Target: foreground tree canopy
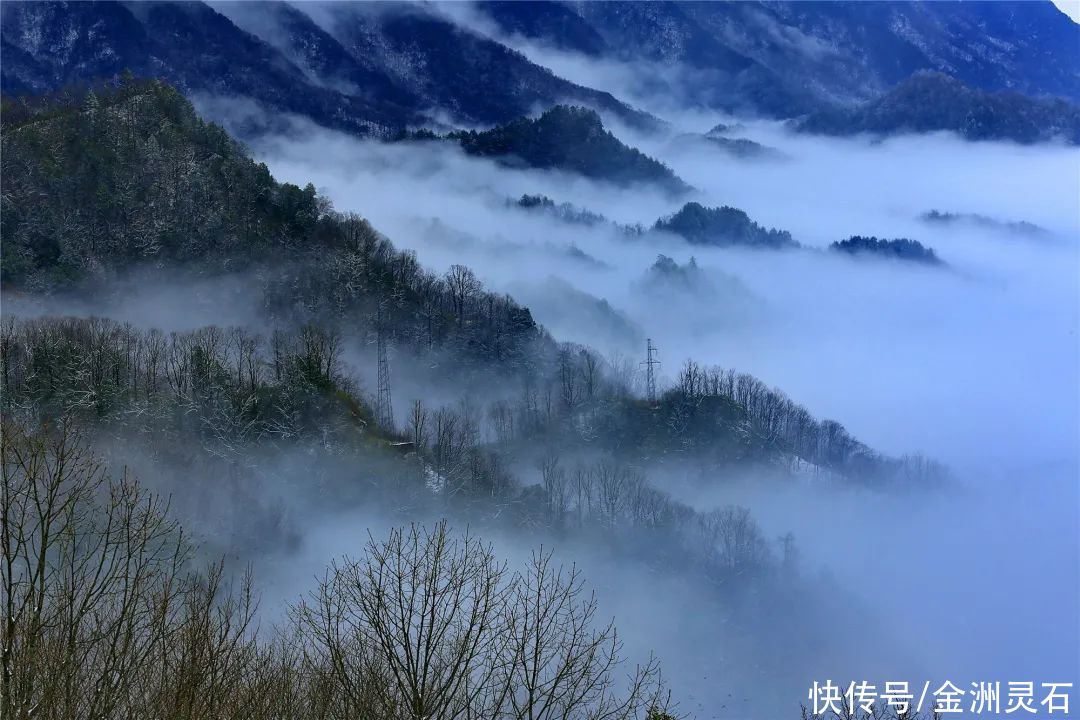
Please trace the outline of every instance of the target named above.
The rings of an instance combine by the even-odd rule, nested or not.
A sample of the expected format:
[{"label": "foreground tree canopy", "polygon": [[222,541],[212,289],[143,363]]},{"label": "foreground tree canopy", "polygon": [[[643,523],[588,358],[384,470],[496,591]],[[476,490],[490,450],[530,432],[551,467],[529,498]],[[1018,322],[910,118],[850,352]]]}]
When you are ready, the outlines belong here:
[{"label": "foreground tree canopy", "polygon": [[359,554],[333,563],[310,596],[297,599],[285,624],[271,629],[259,626],[250,575],[234,580],[220,562],[202,569],[191,562],[191,550],[179,526],[168,518],[164,503],[127,476],[111,477],[69,425],[30,430],[5,421],[2,443],[0,582],[4,612],[0,697],[4,718],[178,717],[443,719],[472,718],[658,718],[667,701],[655,661],[636,666],[625,661],[614,625],[603,621],[577,570],[557,567],[548,551],[539,550],[522,569],[512,569],[478,538],[454,532],[444,523],[393,529],[385,540],[372,538]]}]

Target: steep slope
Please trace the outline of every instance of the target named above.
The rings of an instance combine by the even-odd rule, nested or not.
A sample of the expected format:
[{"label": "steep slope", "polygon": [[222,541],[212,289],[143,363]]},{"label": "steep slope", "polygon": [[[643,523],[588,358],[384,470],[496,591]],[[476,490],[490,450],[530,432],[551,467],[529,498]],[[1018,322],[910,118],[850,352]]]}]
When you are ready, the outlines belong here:
[{"label": "steep slope", "polygon": [[176,90],[160,82],[131,81],[114,90],[65,103],[48,100],[39,108],[5,103],[1,158],[4,183],[0,236],[4,251],[0,265],[4,288],[35,292],[58,292],[105,287],[133,273],[166,271],[185,278],[237,276],[258,306],[278,321],[340,323],[371,328],[379,324],[403,345],[445,353],[448,359],[486,359],[506,369],[530,359],[547,341],[527,310],[507,297],[487,293],[470,269],[457,266],[444,278],[423,270],[413,253],[400,251],[359,216],[335,213],[310,184],[304,188],[274,180],[265,166],[254,162],[223,130],[198,118],[191,105]]},{"label": "steep slope", "polygon": [[432,109],[440,109],[467,121],[486,123],[504,122],[533,111],[537,107],[570,101],[615,114],[626,121],[639,126],[651,126],[654,120],[625,106],[609,94],[575,85],[532,63],[522,55],[499,43],[458,26],[443,17],[425,11],[423,7],[390,3],[338,4],[319,6],[317,18],[355,58],[365,58],[383,68],[401,85],[416,93]]},{"label": "steep slope", "polygon": [[[973,87],[988,91],[1011,89],[1032,96],[1052,95],[1080,100],[1080,27],[1048,1],[1007,0],[1000,2],[788,2],[762,5],[760,11],[770,14],[777,25],[798,31],[785,42],[796,56],[786,55],[804,63],[819,54],[841,57],[845,74],[863,67],[870,83],[883,90],[924,69],[946,73]],[[700,2],[694,8],[715,13],[723,8]],[[834,81],[843,81],[843,73],[834,75]],[[741,3],[723,4],[737,10]],[[800,43],[806,38],[814,43]]]},{"label": "steep slope", "polygon": [[494,21],[503,32],[511,36],[516,35],[531,39],[539,39],[558,49],[578,52],[593,57],[600,57],[610,54],[612,50],[600,33],[570,7],[564,3],[545,0],[518,2],[511,0],[482,0],[473,4],[480,13]]},{"label": "steep slope", "polygon": [[[46,348],[115,345],[103,355],[91,353],[19,355],[20,368],[58,367],[43,377],[29,374],[31,398],[39,391],[89,413],[149,398],[160,378],[141,379],[130,363],[149,363],[159,373],[166,349],[186,365],[169,375],[181,404],[193,400],[210,414],[197,422],[212,435],[249,441],[253,411],[271,435],[291,427],[324,439],[327,421],[349,434],[372,416],[338,372],[344,333],[356,344],[377,333],[395,347],[398,361],[433,367],[457,394],[476,387],[508,391],[476,416],[435,416],[431,433],[451,432],[456,439],[430,437],[435,467],[484,487],[505,481],[505,466],[472,454],[478,436],[469,429],[477,417],[490,417],[498,442],[540,446],[539,439],[588,452],[619,452],[632,461],[693,460],[712,467],[736,463],[765,463],[781,469],[796,455],[860,482],[903,480],[906,463],[871,451],[833,423],[819,421],[751,377],[715,371],[682,379],[652,406],[617,378],[606,375],[596,353],[582,346],[557,344],[514,299],[486,291],[470,269],[457,265],[441,276],[424,271],[414,253],[400,251],[359,216],[335,212],[312,188],[277,182],[218,127],[201,120],[180,93],[159,81],[127,81],[118,87],[80,97],[65,95],[28,104],[7,101],[2,110],[0,165],[5,190],[0,211],[0,269],[5,293],[100,300],[132,287],[225,280],[254,305],[257,325],[277,330],[258,351],[249,329],[210,327],[190,333],[141,335],[110,321],[55,319],[24,325],[30,341]],[[282,370],[259,382],[258,396],[244,369],[259,354]],[[188,409],[159,417],[167,424],[195,422]],[[16,349],[5,336],[0,354]],[[799,421],[787,424],[777,408]]]},{"label": "steep slope", "polygon": [[[165,78],[188,94],[207,93],[253,99],[271,111],[301,114],[320,124],[357,133],[385,134],[433,116],[456,123],[499,123],[562,102],[586,105],[642,127],[656,122],[606,93],[570,82],[533,63],[510,47],[450,21],[431,6],[393,3],[169,2],[126,3],[103,2],[4,2],[2,9],[2,88],[7,92],[39,92],[131,71],[139,76]],[[668,92],[682,93],[684,101],[728,110],[791,117],[866,102],[919,71],[941,71],[984,91],[1010,90],[1032,96],[1057,96],[1080,102],[1080,28],[1048,2],[668,2],[481,2],[476,7],[509,38],[524,37],[595,58],[646,62]],[[688,70],[670,82],[672,64]]]},{"label": "steep slope", "polygon": [[246,2],[231,0],[226,2],[212,2],[212,7],[244,31],[274,47],[304,72],[313,85],[336,89],[344,94],[365,98],[374,102],[390,102],[405,108],[415,109],[423,104],[423,100],[408,88],[402,85],[369,54],[352,55],[309,15],[288,2]]},{"label": "steep slope", "polygon": [[794,124],[800,131],[838,135],[864,133],[887,134],[909,132],[951,131],[971,140],[1007,140],[1029,143],[1060,139],[1073,144],[1080,143],[1080,107],[1059,99],[1033,99],[1015,92],[986,92],[969,88],[953,78],[937,73],[926,72],[917,74],[879,98],[851,110],[834,110],[813,114]]},{"label": "steep slope", "polygon": [[164,2],[123,4],[107,1],[82,3],[48,2],[12,2],[3,4],[3,89],[8,92],[44,92],[69,84],[114,77],[129,68],[136,76],[164,78],[188,94],[203,93],[253,99],[269,110],[299,114],[326,126],[364,134],[384,134],[420,120],[422,114],[441,113],[457,122],[504,122],[536,108],[570,100],[613,113],[631,124],[650,125],[653,119],[624,105],[609,94],[575,85],[532,63],[516,52],[417,8],[369,4],[362,7],[327,5],[300,9],[278,2],[204,4]]},{"label": "steep slope", "polygon": [[567,23],[535,20],[572,10],[606,43],[602,56],[626,61],[643,60],[684,66],[698,72],[683,85],[690,98],[721,107],[746,105],[783,118],[833,105],[848,105],[868,100],[916,72],[929,70],[947,73],[976,88],[991,91],[1008,89],[1034,96],[1052,95],[1080,101],[1080,28],[1049,2],[912,2],[891,0],[869,3],[843,0],[824,2],[544,2],[481,3],[478,8],[508,34],[517,33],[559,48],[594,54],[601,50],[574,42],[585,30],[566,33]]},{"label": "steep slope", "polygon": [[709,30],[699,19],[691,15],[687,4],[678,2],[576,2],[571,5],[605,40],[619,59],[667,64],[678,63],[698,71],[695,78],[683,81],[680,88],[690,101],[735,111],[761,112],[775,116],[790,116],[818,107],[818,100],[797,82],[790,80],[790,68],[772,68],[752,58]]},{"label": "steep slope", "polygon": [[330,127],[360,133],[383,133],[406,122],[412,117],[410,109],[397,103],[401,96],[360,96],[343,93],[310,81],[306,74],[272,46],[236,27],[232,22],[203,3],[154,2],[128,5],[108,1],[80,3],[48,2],[5,3],[2,9],[3,88],[44,92],[67,85],[112,78],[129,69],[135,76],[164,78],[187,94],[206,93],[251,98],[271,110],[302,114]]}]

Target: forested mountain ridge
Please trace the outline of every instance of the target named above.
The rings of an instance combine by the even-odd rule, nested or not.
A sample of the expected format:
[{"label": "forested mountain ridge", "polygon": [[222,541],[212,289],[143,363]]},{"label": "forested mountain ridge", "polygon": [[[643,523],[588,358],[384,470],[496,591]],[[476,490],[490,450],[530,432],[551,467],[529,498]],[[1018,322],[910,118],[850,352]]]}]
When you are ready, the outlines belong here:
[{"label": "forested mountain ridge", "polygon": [[651,124],[653,120],[603,92],[573,84],[532,63],[514,51],[420,9],[404,9],[392,3],[379,7],[368,3],[362,8],[320,6],[322,26],[300,8],[284,3],[245,3],[159,2],[130,4],[99,0],[92,2],[10,2],[2,7],[3,90],[9,93],[54,91],[66,85],[113,79],[127,69],[139,77],[164,78],[187,94],[252,99],[267,111],[305,116],[324,126],[364,135],[385,135],[423,120],[430,112],[443,113],[462,123],[506,122],[536,107],[568,100],[612,112],[631,124]]},{"label": "forested mountain ridge", "polygon": [[1049,2],[774,2],[492,2],[477,3],[478,10],[507,33],[585,55],[667,64],[678,63],[700,71],[698,81],[672,85],[672,90],[709,105],[729,108],[748,107],[786,118],[827,106],[850,106],[870,99],[921,70],[950,73],[966,84],[986,91],[1011,90],[1035,97],[1054,96],[1080,101],[1080,27]]},{"label": "forested mountain ridge", "polygon": [[[365,512],[395,526],[449,516],[480,532],[527,541],[587,546],[607,563],[627,563],[667,603],[669,583],[692,583],[694,601],[725,616],[786,617],[818,608],[800,575],[795,538],[760,526],[748,508],[725,501],[702,509],[676,497],[668,478],[686,473],[718,487],[741,472],[797,490],[803,482],[853,485],[876,491],[920,488],[947,480],[939,466],[918,456],[890,458],[855,440],[838,422],[825,421],[749,374],[686,363],[675,380],[643,399],[627,367],[587,347],[553,340],[513,298],[485,291],[475,274],[459,264],[435,276],[356,215],[337,212],[312,188],[278,182],[221,129],[202,120],[181,93],[161,82],[132,79],[35,101],[4,101],[0,131],[0,170],[6,186],[0,209],[4,313],[0,323],[0,410],[6,528],[22,534],[4,552],[43,578],[47,602],[20,602],[4,639],[15,662],[0,702],[19,710],[43,697],[90,716],[101,703],[139,717],[183,710],[208,717],[239,702],[251,718],[367,717],[396,718],[405,697],[422,710],[450,705],[479,717],[512,720],[527,701],[504,704],[499,698],[532,681],[518,670],[528,592],[562,608],[541,631],[548,653],[536,663],[602,689],[576,702],[619,720],[672,720],[655,661],[631,667],[624,687],[615,630],[593,620],[591,598],[577,611],[581,584],[539,551],[524,575],[507,575],[488,546],[414,524],[370,545],[355,565],[333,564],[314,594],[287,606],[286,625],[257,623],[253,586],[224,570],[223,560],[282,563],[310,574],[321,533],[362,527]],[[493,694],[410,695],[405,682],[389,684],[392,651],[365,655],[362,669],[335,669],[327,654],[344,648],[322,633],[317,607],[335,607],[345,586],[333,573],[378,571],[382,559],[405,561],[383,607],[345,610],[362,624],[364,648],[401,597],[440,603],[435,575],[471,568],[492,589],[490,644],[463,670]],[[147,313],[132,323],[94,316],[112,295],[133,306],[165,284],[179,285],[183,305],[214,280],[239,285],[255,307],[200,325],[187,307]],[[776,655],[792,643],[787,627],[753,634],[754,646]],[[97,567],[97,547],[110,547],[105,584],[64,572]],[[139,611],[114,613],[111,592],[136,587]],[[460,656],[455,635],[425,643],[430,656]],[[378,345],[378,390],[366,387],[357,368],[372,363],[370,345]],[[135,623],[124,650],[110,651],[105,642],[122,623]],[[222,675],[209,680],[189,657],[213,658]],[[27,583],[4,574],[4,593],[25,599]],[[441,387],[408,371],[409,363],[436,370]],[[24,650],[26,637],[48,644],[47,660]],[[450,597],[445,626],[469,614]],[[398,406],[392,405],[383,372],[389,361]],[[29,551],[56,539],[44,563]],[[72,640],[101,653],[86,657],[71,649]],[[182,545],[191,532],[199,550]]]},{"label": "forested mountain ridge", "polygon": [[754,221],[742,210],[728,206],[718,207],[706,207],[697,202],[688,202],[676,211],[659,218],[649,227],[640,224],[626,225],[616,223],[599,214],[566,202],[558,203],[544,195],[524,195],[512,204],[530,212],[545,213],[566,223],[590,226],[606,224],[616,229],[628,240],[648,239],[654,233],[669,233],[680,237],[693,245],[705,245],[719,247],[747,247],[765,249],[795,249],[801,247],[789,231],[765,227]]},{"label": "forested mountain ridge", "polygon": [[214,263],[235,254],[256,256],[261,250],[292,244],[314,229],[325,208],[317,206],[314,189],[275,183],[266,167],[248,160],[241,147],[217,126],[203,122],[179,93],[163,83],[131,80],[115,88],[105,87],[71,99],[66,107],[35,107],[34,103],[5,102],[2,132],[5,171],[3,279],[9,284],[47,287],[55,276],[59,284],[107,269],[120,269],[142,261]]},{"label": "forested mountain ridge", "polygon": [[5,108],[2,158],[5,187],[1,223],[4,247],[2,269],[5,286],[50,292],[95,285],[145,266],[210,276],[246,271],[261,308],[281,320],[339,322],[347,317],[373,328],[377,321],[397,338],[421,348],[450,348],[464,356],[490,353],[502,362],[526,362],[534,342],[546,342],[527,310],[506,297],[485,292],[472,271],[458,265],[442,278],[422,270],[414,253],[399,251],[360,217],[334,212],[310,185],[305,188],[277,182],[219,127],[202,121],[181,94],[163,83],[131,80],[78,97],[46,100],[40,107],[10,100]]},{"label": "forested mountain ridge", "polygon": [[1012,91],[985,92],[971,88],[944,74],[925,72],[915,75],[880,97],[851,110],[835,110],[813,114],[797,122],[796,126],[800,131],[835,135],[917,133],[950,130],[969,140],[1010,140],[1022,143],[1061,141],[1080,145],[1080,106],[1060,99],[1033,99]]},{"label": "forested mountain ridge", "polygon": [[333,4],[159,2],[128,4],[100,0],[87,2],[4,2],[0,83],[7,93],[50,91],[67,84],[114,78],[127,69],[140,76],[165,78],[189,95],[226,96],[252,100],[268,111],[304,116],[321,125],[359,134],[387,135],[438,117],[459,124],[499,124],[558,103],[583,104],[644,128],[657,122],[605,92],[567,81],[514,50],[514,36],[602,59],[687,68],[690,74],[668,88],[694,103],[720,109],[785,118],[855,106],[873,99],[920,71],[944,72],[975,89],[1080,100],[1080,28],[1047,2],[885,2],[868,7],[858,2],[648,2],[544,2],[476,3],[475,10],[507,36],[500,42],[432,6],[391,3]]},{"label": "forested mountain ridge", "polygon": [[[735,381],[715,381],[705,395],[692,372],[686,392],[664,393],[654,413],[622,380],[606,379],[603,361],[588,348],[559,345],[537,326],[529,311],[509,298],[485,292],[473,272],[457,265],[442,277],[424,271],[413,253],[398,251],[361,218],[333,211],[313,189],[277,182],[218,127],[201,120],[180,93],[161,83],[131,80],[81,96],[48,99],[36,105],[10,101],[4,110],[2,157],[5,191],[1,220],[4,288],[66,293],[89,287],[108,293],[113,279],[134,271],[180,273],[190,277],[241,276],[267,319],[307,337],[332,337],[344,324],[363,334],[377,331],[407,352],[437,359],[464,384],[470,375],[492,372],[522,387],[518,401],[497,400],[487,412],[493,436],[509,443],[571,429],[586,446],[614,448],[624,437],[641,436],[632,450],[654,457],[668,453],[712,456],[711,463],[779,462],[794,453],[842,474],[895,476],[894,464],[855,442],[842,430],[822,445],[820,430],[787,423],[798,414],[785,398],[758,407],[755,393],[740,395]],[[687,414],[687,392],[698,409]]]}]

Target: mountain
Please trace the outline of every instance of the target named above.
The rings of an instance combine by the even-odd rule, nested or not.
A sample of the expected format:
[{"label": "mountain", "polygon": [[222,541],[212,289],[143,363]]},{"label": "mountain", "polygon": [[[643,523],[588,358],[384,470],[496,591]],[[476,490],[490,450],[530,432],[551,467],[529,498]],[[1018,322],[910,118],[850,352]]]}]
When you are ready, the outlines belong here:
[{"label": "mountain", "polygon": [[695,244],[719,246],[730,246],[734,245],[780,249],[798,247],[798,243],[793,240],[789,232],[763,227],[752,221],[744,211],[730,207],[708,208],[694,201],[686,204],[677,212],[656,222],[654,229],[674,233]]},{"label": "mountain", "polygon": [[519,164],[534,168],[563,170],[625,186],[644,183],[655,184],[671,193],[683,193],[691,189],[662,163],[624,144],[605,129],[599,115],[591,109],[572,106],[555,106],[536,119],[522,118],[484,132],[471,131],[452,133],[447,137],[457,140],[465,152],[471,155],[497,158],[508,164]]},{"label": "mountain", "polygon": [[392,339],[419,352],[437,351],[448,361],[486,356],[506,370],[549,343],[528,310],[507,297],[486,293],[472,271],[457,265],[444,277],[425,272],[412,252],[400,251],[360,217],[335,212],[310,184],[303,188],[274,180],[265,165],[256,163],[220,127],[202,121],[180,92],[159,81],[128,81],[116,88],[70,100],[47,98],[35,107],[10,101],[4,104],[1,155],[4,192],[0,228],[4,252],[0,266],[4,288],[39,293],[86,292],[105,295],[123,279],[164,270],[181,282],[235,275],[255,304],[277,322],[347,323],[357,327],[383,326]]},{"label": "mountain", "polygon": [[68,85],[113,78],[128,70],[138,77],[165,79],[188,95],[200,93],[245,97],[273,111],[304,115],[330,127],[363,134],[383,132],[412,118],[412,109],[399,103],[408,98],[396,93],[381,95],[368,77],[369,95],[350,95],[316,83],[275,48],[243,30],[203,3],[142,3],[129,5],[111,2],[13,2],[1,7],[3,56],[2,83],[5,92],[19,91],[46,92]]},{"label": "mountain", "polygon": [[954,78],[938,73],[925,72],[917,74],[879,98],[851,110],[835,110],[813,114],[797,122],[795,126],[805,132],[838,135],[863,133],[884,134],[942,131],[951,131],[971,140],[1010,140],[1027,143],[1061,140],[1074,144],[1080,143],[1080,107],[1060,99],[1035,99],[1010,91],[986,92],[965,86]]},{"label": "mountain", "polygon": [[540,39],[561,50],[578,52],[591,57],[601,57],[610,55],[612,50],[599,31],[576,12],[574,8],[561,2],[538,1],[517,2],[502,0],[483,0],[473,4],[479,12],[495,22],[504,33],[512,36],[516,35],[531,39]]},{"label": "mountain", "polygon": [[455,123],[503,123],[539,107],[569,101],[612,113],[632,125],[649,126],[656,121],[604,93],[568,82],[506,47],[415,6],[388,4],[294,6],[275,2],[242,3],[158,2],[124,4],[108,2],[10,2],[2,6],[2,87],[7,93],[52,91],[68,84],[115,78],[126,69],[138,76],[165,79],[188,95],[203,94],[234,96],[254,100],[269,111],[303,115],[324,126],[361,134],[386,134],[439,112]]},{"label": "mountain", "polygon": [[[919,71],[941,71],[984,91],[1010,90],[1033,96],[1056,96],[1080,102],[1080,28],[1050,2],[913,2],[890,0],[872,3],[833,0],[797,2],[482,2],[476,7],[508,35],[518,34],[554,47],[614,59],[684,67],[688,73],[665,89],[715,108],[756,111],[781,118],[866,102]],[[583,28],[563,17],[571,10],[586,24]],[[605,45],[579,39],[590,37],[592,29]]]},{"label": "mountain", "polygon": [[[418,4],[376,3],[336,3],[300,5],[333,36],[349,55],[373,70],[387,75],[399,86],[416,96],[419,111],[446,113],[459,123],[501,123],[529,113],[537,106],[548,106],[560,102],[574,102],[615,114],[631,124],[649,126],[653,119],[624,105],[609,94],[573,84],[536,65],[512,49],[458,25]],[[310,47],[288,26],[268,31],[264,25],[264,5],[281,15],[287,12],[277,3],[237,3],[223,7],[234,17],[257,15],[258,20],[252,29],[269,38],[274,38],[287,57],[310,54]]]},{"label": "mountain", "polygon": [[354,133],[384,135],[434,118],[454,124],[499,124],[561,102],[585,105],[642,128],[657,121],[607,93],[564,80],[512,48],[519,37],[599,59],[634,62],[659,90],[708,107],[787,118],[860,105],[920,71],[944,72],[975,89],[990,92],[1007,90],[1034,97],[1053,96],[1080,102],[1080,28],[1048,2],[735,2],[558,2],[550,1],[478,2],[474,8],[498,31],[493,39],[442,12],[438,5],[388,3],[180,2],[5,2],[0,10],[3,61],[0,84],[6,93],[49,91],[70,84],[117,77],[126,69],[138,76],[164,78],[190,96],[202,94],[247,98],[274,113],[299,114],[325,126]]},{"label": "mountain", "polygon": [[789,69],[768,66],[727,43],[708,28],[694,14],[692,4],[677,2],[578,2],[569,4],[604,40],[611,49],[607,57],[623,61],[665,65],[679,64],[695,72],[692,76],[676,83],[665,91],[685,94],[687,100],[716,108],[784,117],[808,111],[819,106],[818,100],[796,81],[789,80]]},{"label": "mountain", "polygon": [[[336,212],[312,187],[278,182],[219,127],[201,120],[181,93],[161,82],[129,79],[99,92],[4,102],[0,132],[0,172],[4,179],[4,201],[0,209],[0,270],[4,291],[25,298],[103,299],[169,283],[226,282],[254,308],[256,325],[278,329],[259,352],[277,362],[279,352],[294,353],[296,377],[274,371],[273,386],[253,387],[244,377],[244,357],[226,357],[250,347],[241,331],[211,328],[169,337],[168,344],[200,387],[183,382],[172,388],[182,401],[194,390],[210,415],[199,420],[210,433],[247,433],[254,413],[270,435],[281,430],[321,434],[322,414],[347,435],[366,422],[371,435],[394,439],[393,429],[343,376],[339,363],[344,332],[355,346],[376,333],[395,348],[398,364],[434,369],[455,394],[495,382],[526,388],[518,403],[488,409],[514,416],[495,436],[526,442],[544,436],[560,447],[620,452],[644,463],[668,455],[687,458],[686,433],[695,435],[695,457],[708,464],[747,462],[784,463],[794,455],[865,483],[901,478],[906,461],[879,455],[828,422],[786,424],[788,435],[780,434],[775,407],[810,415],[791,403],[745,405],[736,395],[754,378],[723,383],[690,388],[711,398],[705,403],[676,387],[664,392],[655,408],[605,375],[593,350],[557,343],[514,298],[486,291],[472,270],[456,264],[440,276],[423,269],[414,253],[400,250],[358,215]],[[43,376],[28,371],[23,379],[61,404],[75,401],[81,411],[116,407],[149,391],[127,364],[140,357],[133,348],[166,341],[161,333],[143,340],[106,322],[52,320],[41,325],[77,344],[97,342],[86,328],[96,327],[127,348],[109,357],[125,369],[103,373],[93,354]],[[505,469],[484,462],[455,464],[444,472],[466,474],[481,484],[505,481]],[[189,422],[185,413],[168,412],[157,418],[167,424]],[[652,275],[682,268],[661,261]],[[547,393],[558,406],[539,402],[538,393]],[[29,327],[33,343],[49,341]],[[432,438],[437,453],[452,448]],[[273,398],[289,398],[283,408]]]}]

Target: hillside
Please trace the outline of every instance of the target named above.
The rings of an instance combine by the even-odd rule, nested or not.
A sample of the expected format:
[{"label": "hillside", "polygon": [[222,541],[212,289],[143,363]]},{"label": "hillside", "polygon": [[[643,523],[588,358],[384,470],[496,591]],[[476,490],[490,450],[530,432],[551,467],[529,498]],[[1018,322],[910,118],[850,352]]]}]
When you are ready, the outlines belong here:
[{"label": "hillside", "polygon": [[[518,637],[524,593],[562,592],[555,623],[541,627],[550,668],[566,661],[566,677],[609,677],[621,661],[611,659],[614,629],[591,630],[592,599],[575,615],[580,582],[539,551],[526,575],[510,572],[474,532],[534,547],[550,540],[591,549],[604,564],[633,567],[643,583],[688,585],[706,608],[764,618],[809,611],[793,536],[761,528],[748,508],[726,502],[699,509],[665,484],[681,473],[720,487],[743,474],[795,488],[806,480],[878,490],[922,490],[948,480],[941,467],[918,456],[885,457],[749,374],[689,362],[645,400],[630,376],[586,346],[554,341],[513,298],[485,291],[474,273],[459,264],[436,276],[357,216],[336,212],[313,188],[278,182],[218,127],[202,120],[179,92],[161,82],[126,79],[117,85],[25,102],[4,101],[0,164],[5,186],[0,224],[4,316],[0,328],[0,412],[8,525],[20,533],[8,555],[42,577],[47,601],[19,602],[7,625],[17,639],[12,677],[38,695],[4,693],[5,712],[30,697],[62,698],[71,715],[96,716],[95,702],[137,717],[184,713],[206,718],[242,702],[245,717],[274,718],[295,702],[291,717],[397,716],[406,699],[423,709],[447,707],[485,718],[517,718],[522,705],[498,702],[520,681],[505,674],[504,641]],[[441,704],[386,681],[396,654],[365,655],[366,689],[359,694],[353,673],[335,669],[313,606],[334,608],[346,583],[301,580],[324,566],[327,533],[352,557],[348,535],[371,521],[396,527],[386,545],[361,548],[356,573],[390,559],[419,591],[394,581],[368,627],[381,627],[392,605],[446,601],[445,624],[467,628],[474,611],[429,578],[492,573],[496,636],[476,654],[476,669],[500,668],[484,693]],[[577,703],[590,709],[621,703],[620,720],[671,720],[655,662],[625,668],[658,684],[650,691],[631,675],[626,704],[609,693]],[[227,306],[205,324],[189,311],[202,289],[217,281],[252,305],[238,325]],[[111,317],[109,297],[130,309],[170,284],[181,291],[134,322]],[[752,639],[763,656],[775,655],[792,641],[787,628]],[[697,266],[660,258],[652,272],[693,280]],[[461,651],[455,636],[423,642],[433,656],[456,657]],[[569,297],[569,312],[613,313],[603,300]],[[571,211],[533,196],[522,203],[538,212]],[[49,643],[48,663],[23,648],[43,638]],[[122,621],[133,627],[119,651],[110,642]],[[469,534],[449,534],[445,524],[423,525],[450,516]],[[257,626],[263,608],[289,621]],[[364,366],[378,364],[378,384],[364,382]],[[5,592],[29,596],[8,576]]]},{"label": "hillside", "polygon": [[358,95],[344,94],[326,85],[311,82],[304,72],[269,44],[245,32],[203,3],[149,3],[132,5],[109,1],[78,3],[47,2],[5,3],[1,9],[3,62],[0,83],[5,94],[39,93],[120,76],[126,69],[141,78],[164,78],[188,95],[198,93],[247,97],[270,109],[307,116],[330,127],[362,134],[380,134],[414,117],[408,95],[390,91],[385,78],[365,76],[366,93]]},{"label": "hillside", "polygon": [[393,5],[365,4],[362,10],[352,5],[295,6],[278,2],[223,3],[212,8],[203,2],[167,2],[132,4],[105,1],[81,3],[5,3],[2,9],[3,91],[10,94],[50,91],[71,84],[115,78],[128,69],[138,77],[166,79],[187,95],[209,95],[251,99],[269,111],[299,114],[325,126],[359,134],[386,135],[439,110],[464,123],[505,122],[541,106],[569,100],[612,112],[630,123],[647,124],[653,121],[605,93],[573,84],[532,63],[510,49],[431,14]]},{"label": "hillside", "polygon": [[[63,96],[32,105],[8,103],[3,111],[1,170],[6,181],[0,234],[5,252],[0,262],[5,291],[100,297],[117,292],[124,277],[152,286],[162,278],[235,278],[260,308],[264,320],[319,348],[314,387],[353,394],[338,378],[332,358],[342,341],[369,343],[376,331],[396,346],[403,364],[411,357],[432,368],[460,394],[494,381],[524,390],[493,402],[480,416],[492,423],[490,435],[512,445],[559,435],[568,447],[602,448],[653,461],[668,454],[697,458],[711,465],[752,462],[781,465],[794,453],[862,482],[895,480],[899,461],[876,455],[842,432],[819,437],[830,425],[800,426],[798,437],[777,435],[778,407],[806,412],[786,400],[758,415],[756,395],[738,396],[750,375],[738,387],[722,382],[722,370],[708,393],[724,400],[725,413],[683,415],[685,390],[666,392],[655,413],[620,379],[605,376],[599,357],[590,349],[558,344],[534,323],[530,311],[506,296],[488,293],[470,269],[455,265],[441,277],[425,271],[414,254],[398,250],[361,218],[336,212],[312,189],[277,182],[217,126],[202,121],[179,92],[162,83],[130,81],[79,97]],[[97,389],[72,396],[105,398],[114,394]],[[701,438],[686,455],[688,433]],[[214,334],[210,352],[226,352]],[[641,440],[625,446],[627,436]]]},{"label": "hillside", "polygon": [[537,2],[478,2],[474,8],[503,35],[494,40],[432,5],[258,2],[238,3],[6,2],[2,9],[2,89],[8,93],[53,91],[67,84],[112,78],[129,68],[136,76],[164,78],[189,95],[216,95],[253,100],[269,111],[299,114],[327,127],[363,134],[385,135],[434,117],[464,124],[502,123],[558,103],[585,105],[645,128],[656,122],[605,92],[562,79],[514,50],[517,37],[605,61],[646,63],[659,73],[651,82],[686,101],[720,109],[785,118],[856,105],[873,99],[917,72],[944,72],[973,88],[989,92],[1007,90],[1033,97],[1055,96],[1080,102],[1080,29],[1048,2],[852,2]]},{"label": "hillside", "polygon": [[667,90],[716,107],[754,110],[782,118],[836,106],[851,106],[871,99],[919,71],[945,72],[982,91],[1011,90],[1035,97],[1058,96],[1080,102],[1080,28],[1049,2],[863,2],[841,0],[830,2],[483,2],[477,7],[508,35],[519,34],[558,48],[604,58],[682,66],[692,70],[682,82],[672,83]]},{"label": "hillside", "polygon": [[259,305],[281,319],[337,323],[345,320],[372,329],[379,321],[393,337],[418,349],[437,348],[463,358],[486,357],[511,366],[534,353],[528,346],[543,339],[529,312],[508,298],[487,293],[469,269],[458,266],[445,279],[422,269],[413,253],[399,251],[359,216],[338,213],[308,185],[304,188],[276,181],[219,127],[202,121],[181,94],[164,83],[131,81],[71,100],[60,98],[39,105],[5,104],[2,134],[2,167],[5,189],[2,217],[3,258],[0,266],[5,287],[50,292],[92,288],[147,268],[211,277],[244,272]]},{"label": "hillside", "polygon": [[814,114],[796,123],[797,129],[806,132],[832,135],[918,133],[940,131],[954,132],[969,140],[1009,140],[1022,143],[1046,142],[1060,140],[1073,144],[1080,144],[1080,107],[1059,99],[1033,99],[1011,91],[988,92],[972,89],[945,74],[919,73],[882,96],[852,110],[839,110]]}]

